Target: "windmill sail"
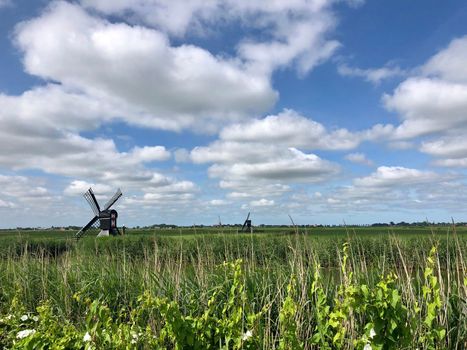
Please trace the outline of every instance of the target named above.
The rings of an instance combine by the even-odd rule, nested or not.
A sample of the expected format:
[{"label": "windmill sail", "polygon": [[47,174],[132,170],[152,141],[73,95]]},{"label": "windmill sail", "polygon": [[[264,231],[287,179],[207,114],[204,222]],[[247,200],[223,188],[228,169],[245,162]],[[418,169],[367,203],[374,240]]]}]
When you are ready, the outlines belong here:
[{"label": "windmill sail", "polygon": [[120,189],[118,189],[112,198],[105,204],[104,209],[104,210],[108,210],[122,195],[122,193]]},{"label": "windmill sail", "polygon": [[100,211],[100,208],[95,196],[92,190],[92,188],[89,188],[87,192],[83,195],[86,200],[90,206],[96,216],[98,216]]},{"label": "windmill sail", "polygon": [[89,228],[90,228],[98,221],[99,217],[97,214],[93,219],[92,219],[83,227],[77,232],[75,236],[76,238],[77,239],[81,238]]},{"label": "windmill sail", "polygon": [[242,227],[241,231],[245,231],[244,230],[248,222],[250,216],[250,212],[249,212],[245,221]]}]

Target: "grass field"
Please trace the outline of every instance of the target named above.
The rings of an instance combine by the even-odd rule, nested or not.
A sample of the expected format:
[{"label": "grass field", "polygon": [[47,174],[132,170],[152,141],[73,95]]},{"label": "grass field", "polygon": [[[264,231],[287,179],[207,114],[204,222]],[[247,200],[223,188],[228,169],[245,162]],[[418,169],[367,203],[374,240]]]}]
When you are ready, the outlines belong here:
[{"label": "grass field", "polygon": [[75,243],[72,231],[0,231],[0,348],[101,349],[218,349],[458,349],[467,348],[467,232],[466,227],[377,228],[271,228],[252,234],[237,233],[233,228],[192,228],[165,230],[128,230],[125,237],[97,239],[88,236]]}]

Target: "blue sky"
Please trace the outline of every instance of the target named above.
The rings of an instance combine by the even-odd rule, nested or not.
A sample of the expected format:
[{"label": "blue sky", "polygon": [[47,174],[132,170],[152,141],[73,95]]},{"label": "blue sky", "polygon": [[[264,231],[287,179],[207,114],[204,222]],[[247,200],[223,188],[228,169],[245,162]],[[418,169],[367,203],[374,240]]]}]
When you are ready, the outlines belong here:
[{"label": "blue sky", "polygon": [[250,210],[254,223],[287,224],[289,214],[300,224],[357,224],[394,221],[467,221],[466,196],[467,138],[467,4],[463,1],[381,1],[341,0],[245,1],[224,0],[202,1],[124,0],[30,1],[0,0],[0,227],[84,224],[92,213],[81,195],[91,186],[103,202],[120,186],[125,196],[118,202],[119,222],[128,226],[158,223],[205,224],[241,222]]}]

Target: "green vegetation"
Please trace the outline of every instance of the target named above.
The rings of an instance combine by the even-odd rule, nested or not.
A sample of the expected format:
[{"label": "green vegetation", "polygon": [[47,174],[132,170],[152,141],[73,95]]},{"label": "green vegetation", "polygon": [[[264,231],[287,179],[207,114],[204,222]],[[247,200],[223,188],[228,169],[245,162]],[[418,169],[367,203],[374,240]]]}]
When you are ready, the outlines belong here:
[{"label": "green vegetation", "polygon": [[96,239],[88,236],[76,243],[72,238],[74,232],[54,231],[0,232],[0,348],[29,349],[306,349],[458,349],[467,347],[467,232],[464,228],[444,227],[374,228],[267,228],[255,234],[239,234],[232,228],[203,228],[155,230],[128,230],[125,237]]}]

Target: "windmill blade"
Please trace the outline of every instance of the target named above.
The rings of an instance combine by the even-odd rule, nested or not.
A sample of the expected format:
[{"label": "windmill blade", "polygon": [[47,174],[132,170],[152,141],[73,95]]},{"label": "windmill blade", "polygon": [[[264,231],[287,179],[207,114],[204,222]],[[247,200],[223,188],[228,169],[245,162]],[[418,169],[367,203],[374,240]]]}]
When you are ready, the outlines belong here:
[{"label": "windmill blade", "polygon": [[93,211],[95,215],[99,215],[100,209],[99,205],[94,194],[92,190],[92,188],[89,188],[87,192],[83,195],[86,200],[90,206]]},{"label": "windmill blade", "polygon": [[245,221],[242,227],[241,231],[244,231],[244,229],[247,224],[247,222],[250,216],[250,212],[249,212]]},{"label": "windmill blade", "polygon": [[118,189],[112,198],[105,204],[104,209],[104,210],[108,210],[122,195],[122,193],[120,189]]},{"label": "windmill blade", "polygon": [[92,227],[95,222],[99,219],[99,216],[97,215],[92,219],[83,227],[76,233],[75,238],[78,240],[83,236],[88,229]]},{"label": "windmill blade", "polygon": [[246,219],[241,229],[242,233],[243,232],[245,227],[247,223]]}]

